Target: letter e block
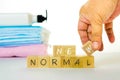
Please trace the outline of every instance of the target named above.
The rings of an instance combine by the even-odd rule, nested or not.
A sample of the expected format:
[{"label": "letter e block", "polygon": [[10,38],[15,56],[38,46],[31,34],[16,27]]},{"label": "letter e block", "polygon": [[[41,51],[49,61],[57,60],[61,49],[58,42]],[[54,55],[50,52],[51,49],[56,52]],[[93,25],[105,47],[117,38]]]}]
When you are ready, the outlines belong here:
[{"label": "letter e block", "polygon": [[71,45],[67,46],[68,45],[64,46],[64,56],[75,56],[76,54],[76,47]]}]

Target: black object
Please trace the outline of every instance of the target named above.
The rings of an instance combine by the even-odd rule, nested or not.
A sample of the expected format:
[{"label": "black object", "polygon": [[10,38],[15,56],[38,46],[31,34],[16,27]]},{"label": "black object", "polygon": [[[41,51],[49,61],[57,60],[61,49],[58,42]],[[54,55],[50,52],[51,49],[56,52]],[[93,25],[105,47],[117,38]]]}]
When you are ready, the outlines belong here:
[{"label": "black object", "polygon": [[42,22],[46,20],[47,22],[47,9],[46,11],[46,17],[45,17],[42,15],[37,15],[37,22]]}]

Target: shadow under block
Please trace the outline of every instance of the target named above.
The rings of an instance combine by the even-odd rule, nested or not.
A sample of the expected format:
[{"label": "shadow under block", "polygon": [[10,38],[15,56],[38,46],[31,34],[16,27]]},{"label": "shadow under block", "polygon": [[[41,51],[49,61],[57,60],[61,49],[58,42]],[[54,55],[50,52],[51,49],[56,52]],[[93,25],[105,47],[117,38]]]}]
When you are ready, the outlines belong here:
[{"label": "shadow under block", "polygon": [[67,46],[63,45],[57,45],[53,46],[53,56],[75,56],[76,54],[76,47],[72,45],[65,45]]},{"label": "shadow under block", "polygon": [[27,59],[27,67],[30,68],[94,68],[94,56],[81,56],[83,57],[79,56],[63,56],[57,57],[51,56],[53,57],[45,56],[40,57],[42,56],[29,56]]},{"label": "shadow under block", "polygon": [[93,55],[91,54],[95,52],[92,48],[92,43],[93,42],[89,41],[88,42],[84,44],[82,48],[86,53],[88,56]]}]

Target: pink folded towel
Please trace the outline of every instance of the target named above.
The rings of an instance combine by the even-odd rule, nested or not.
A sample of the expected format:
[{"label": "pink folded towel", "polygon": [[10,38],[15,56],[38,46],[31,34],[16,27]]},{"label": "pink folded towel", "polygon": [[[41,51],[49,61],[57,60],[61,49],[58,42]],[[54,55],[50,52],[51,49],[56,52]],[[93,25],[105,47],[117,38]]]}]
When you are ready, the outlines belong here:
[{"label": "pink folded towel", "polygon": [[4,48],[0,48],[0,57],[11,57],[9,56],[13,57],[12,56],[24,57],[32,55],[47,55],[47,45],[43,44],[39,44],[35,45],[24,46],[14,47],[10,47]]}]

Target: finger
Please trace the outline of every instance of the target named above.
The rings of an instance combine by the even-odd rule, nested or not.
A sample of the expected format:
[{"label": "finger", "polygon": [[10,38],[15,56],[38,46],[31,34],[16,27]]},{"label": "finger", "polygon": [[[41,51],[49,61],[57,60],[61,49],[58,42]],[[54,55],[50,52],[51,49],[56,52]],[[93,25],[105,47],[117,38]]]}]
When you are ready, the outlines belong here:
[{"label": "finger", "polygon": [[87,32],[88,24],[83,22],[79,19],[78,26],[78,32],[80,36],[82,44],[86,43],[89,39],[88,38]]},{"label": "finger", "polygon": [[102,41],[101,48],[100,47],[99,51],[103,51],[104,48],[103,43]]},{"label": "finger", "polygon": [[100,49],[102,45],[102,24],[94,23],[92,23],[92,48],[95,50],[100,50]]},{"label": "finger", "polygon": [[110,23],[106,23],[105,26],[105,30],[107,34],[108,38],[111,43],[113,43],[115,40],[113,29],[113,23],[111,21]]},{"label": "finger", "polygon": [[89,25],[88,28],[87,32],[89,40],[91,41],[92,29],[91,25]]}]

